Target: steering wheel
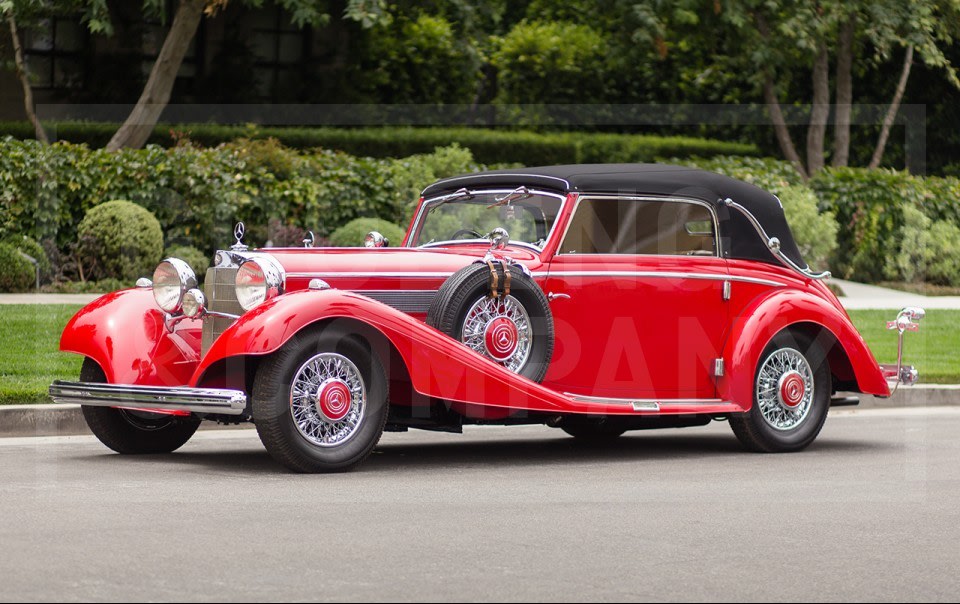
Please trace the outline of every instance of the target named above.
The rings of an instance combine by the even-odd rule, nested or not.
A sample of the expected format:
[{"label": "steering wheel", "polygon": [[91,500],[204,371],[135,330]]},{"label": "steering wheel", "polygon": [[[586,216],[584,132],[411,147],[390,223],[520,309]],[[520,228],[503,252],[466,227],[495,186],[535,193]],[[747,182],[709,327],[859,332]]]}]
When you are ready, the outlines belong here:
[{"label": "steering wheel", "polygon": [[467,234],[473,236],[473,238],[480,239],[484,238],[484,236],[473,229],[461,228],[454,233],[451,238],[453,240],[457,239],[462,235]]}]

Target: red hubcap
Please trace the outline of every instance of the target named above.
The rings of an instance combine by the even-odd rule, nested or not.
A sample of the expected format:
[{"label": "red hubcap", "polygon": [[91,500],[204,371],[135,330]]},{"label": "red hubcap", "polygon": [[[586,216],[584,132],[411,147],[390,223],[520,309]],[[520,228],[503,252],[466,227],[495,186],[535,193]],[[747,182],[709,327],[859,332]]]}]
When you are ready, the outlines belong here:
[{"label": "red hubcap", "polygon": [[781,378],[779,386],[779,396],[781,401],[786,407],[793,408],[798,406],[804,399],[806,388],[805,382],[799,372],[794,371],[790,371]]},{"label": "red hubcap", "polygon": [[484,336],[485,348],[490,357],[501,362],[509,360],[517,349],[518,343],[518,330],[514,322],[508,318],[504,317],[500,317],[488,323],[485,329]]},{"label": "red hubcap", "polygon": [[346,383],[338,379],[332,379],[323,383],[319,389],[317,396],[317,409],[320,414],[331,422],[335,422],[343,419],[349,411],[351,405],[352,395]]}]

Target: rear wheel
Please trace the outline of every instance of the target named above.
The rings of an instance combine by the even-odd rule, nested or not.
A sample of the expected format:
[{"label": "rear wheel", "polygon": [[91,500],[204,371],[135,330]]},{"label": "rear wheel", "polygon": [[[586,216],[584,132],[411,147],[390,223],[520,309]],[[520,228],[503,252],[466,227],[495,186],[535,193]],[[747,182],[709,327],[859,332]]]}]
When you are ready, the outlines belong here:
[{"label": "rear wheel", "polygon": [[344,471],[353,468],[370,454],[382,435],[388,412],[386,377],[379,358],[362,340],[337,330],[317,328],[299,333],[258,368],[253,391],[253,416],[259,436],[269,453],[279,462],[293,471],[308,473]]},{"label": "rear wheel", "polygon": [[802,450],[812,443],[820,432],[828,414],[832,386],[830,370],[823,349],[806,335],[784,332],[774,338],[761,356],[755,376],[753,406],[749,412],[730,416],[730,424],[736,436],[748,450],[760,452],[786,452]]},{"label": "rear wheel", "polygon": [[[85,420],[92,433],[106,446],[120,454],[156,454],[173,452],[188,442],[198,428],[201,420],[191,417],[184,417],[105,407],[81,406],[82,412]],[[80,373],[80,382],[106,383],[106,378],[103,371],[97,363],[89,358],[85,358]]]}]

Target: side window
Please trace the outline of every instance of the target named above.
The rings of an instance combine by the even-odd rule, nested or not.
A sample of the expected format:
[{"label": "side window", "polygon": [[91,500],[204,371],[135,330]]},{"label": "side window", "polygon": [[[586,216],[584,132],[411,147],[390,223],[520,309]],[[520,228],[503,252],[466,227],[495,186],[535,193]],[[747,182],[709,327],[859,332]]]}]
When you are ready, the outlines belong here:
[{"label": "side window", "polygon": [[711,212],[703,205],[685,202],[618,199],[587,199],[580,201],[558,253],[603,254],[685,255],[717,256],[715,225]]}]

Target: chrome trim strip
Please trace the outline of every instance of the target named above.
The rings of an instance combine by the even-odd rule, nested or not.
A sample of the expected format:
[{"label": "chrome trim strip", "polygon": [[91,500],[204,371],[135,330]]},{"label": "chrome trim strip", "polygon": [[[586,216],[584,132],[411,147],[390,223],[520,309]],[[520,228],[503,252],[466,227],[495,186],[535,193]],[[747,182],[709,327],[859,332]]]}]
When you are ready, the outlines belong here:
[{"label": "chrome trim strip", "polygon": [[396,278],[449,278],[454,272],[417,272],[413,271],[397,272],[364,271],[362,272],[295,272],[287,273],[287,278],[318,278],[322,279],[375,277]]},{"label": "chrome trim strip", "polygon": [[[418,249],[430,249],[434,248],[467,243],[472,244],[481,244],[490,245],[490,239],[461,239],[459,240],[447,240],[419,245]],[[521,247],[530,250],[539,255],[543,250],[532,244],[521,241],[515,241],[511,240],[505,245]]]},{"label": "chrome trim strip", "polygon": [[809,267],[805,268],[800,267],[781,251],[780,246],[780,242],[777,238],[769,236],[757,218],[745,207],[735,202],[729,198],[725,198],[724,204],[739,211],[743,215],[745,216],[760,236],[764,241],[774,257],[778,259],[781,263],[806,277],[817,280],[824,279],[831,277],[831,273],[828,271],[817,273],[812,272]]},{"label": "chrome trim strip", "polygon": [[676,399],[654,398],[629,398],[623,399],[617,398],[597,397],[582,395],[577,395],[567,392],[562,393],[576,402],[597,403],[619,405],[655,404],[660,405],[732,405],[735,403],[721,399],[716,398],[706,399],[684,398]]},{"label": "chrome trim strip", "polygon": [[627,256],[655,256],[686,257],[686,254],[645,255],[641,254],[600,254],[578,253],[560,253],[561,248],[581,202],[585,200],[596,199],[608,199],[634,201],[651,201],[685,203],[690,203],[706,207],[710,212],[712,217],[717,248],[714,255],[708,257],[713,258],[723,258],[722,241],[719,232],[719,220],[713,205],[701,199],[667,196],[661,197],[650,195],[646,196],[632,195],[598,194],[580,194],[576,200],[559,242],[555,256],[567,256],[580,255],[593,257],[603,255],[622,257]]},{"label": "chrome trim strip", "polygon": [[534,277],[563,277],[586,276],[613,277],[673,278],[681,278],[705,280],[730,281],[742,282],[779,287],[785,287],[784,283],[765,279],[721,274],[666,271],[541,271],[532,273]]},{"label": "chrome trim strip", "polygon": [[210,413],[226,415],[242,415],[246,410],[247,398],[244,392],[236,390],[178,387],[146,386],[56,381],[49,387],[49,393],[54,402],[106,407],[120,407],[128,409],[149,410],[184,411],[196,413]]}]

